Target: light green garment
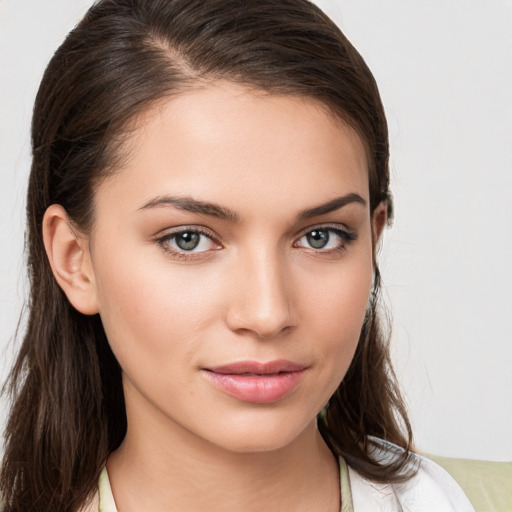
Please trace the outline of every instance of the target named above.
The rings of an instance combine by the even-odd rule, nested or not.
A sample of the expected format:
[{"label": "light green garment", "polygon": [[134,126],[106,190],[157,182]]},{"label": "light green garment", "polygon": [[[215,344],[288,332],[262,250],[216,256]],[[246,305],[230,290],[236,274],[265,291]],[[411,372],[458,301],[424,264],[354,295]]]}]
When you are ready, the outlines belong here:
[{"label": "light green garment", "polygon": [[443,457],[426,454],[431,459],[448,471],[465,492],[477,512],[512,512],[512,463],[462,459]]},{"label": "light green garment", "polygon": [[[512,512],[512,463],[491,462],[448,458],[428,455],[428,458],[443,467],[460,486],[471,502],[476,512]],[[83,512],[117,512],[106,469],[104,469],[99,479],[99,493]],[[354,499],[361,501],[361,491],[353,497],[353,492],[350,479],[350,471],[343,459],[339,457],[341,506],[340,512],[354,512]],[[422,458],[424,470],[418,476],[419,480],[407,491],[408,484],[400,485],[392,492],[385,486],[387,490],[383,497],[396,493],[399,502],[410,498],[409,494],[416,495],[419,488],[418,484],[428,481],[427,469],[432,468],[428,460]],[[444,476],[438,475],[437,485],[444,492],[448,492],[446,496],[448,501],[456,496],[452,488],[449,492],[446,483],[442,483],[446,478],[451,479],[449,475],[443,472]],[[425,510],[429,510],[424,497],[411,510]],[[372,512],[382,509],[378,505],[382,505],[384,510],[392,510],[385,507],[382,501],[383,498],[379,496],[377,502],[377,507],[372,507]],[[355,479],[351,482],[358,489],[358,481],[367,481],[353,472]],[[371,487],[365,487],[364,495],[380,486],[376,484],[367,484]],[[461,506],[461,508],[443,508],[443,510],[470,510]],[[367,512],[367,507],[357,507],[363,512]],[[437,472],[444,470],[438,467]]]},{"label": "light green garment", "polygon": [[98,512],[117,512],[117,511],[110,484],[106,467],[105,467],[102,472],[100,476],[99,483],[99,507]]},{"label": "light green garment", "polygon": [[[100,476],[99,483],[99,505],[98,512],[117,512],[116,505],[113,496],[106,468],[104,468]],[[340,512],[353,512],[352,498],[351,494],[348,469],[344,460],[340,456],[339,460],[340,478],[340,489],[342,505],[341,506]]]},{"label": "light green garment", "polygon": [[339,456],[340,481],[340,485],[341,507],[340,512],[354,512],[353,505],[352,496],[349,477],[348,468],[343,458]]}]

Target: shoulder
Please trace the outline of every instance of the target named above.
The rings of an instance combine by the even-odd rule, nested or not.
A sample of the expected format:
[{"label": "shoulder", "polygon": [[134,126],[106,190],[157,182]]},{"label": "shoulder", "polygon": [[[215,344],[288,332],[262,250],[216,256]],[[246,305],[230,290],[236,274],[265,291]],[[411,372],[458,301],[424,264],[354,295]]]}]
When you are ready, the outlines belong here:
[{"label": "shoulder", "polygon": [[[349,467],[349,474],[354,510],[356,512],[394,512],[398,511],[431,512],[474,512],[474,508],[456,481],[439,465],[427,458],[417,454],[412,454],[411,462],[417,469],[416,474],[404,483],[381,484],[366,479]],[[385,441],[378,440],[380,454],[384,457],[392,456],[402,449]]]},{"label": "shoulder", "polygon": [[454,458],[436,456],[428,454],[427,456],[448,471],[462,487],[477,511],[490,512],[512,511],[512,462],[503,462]]}]

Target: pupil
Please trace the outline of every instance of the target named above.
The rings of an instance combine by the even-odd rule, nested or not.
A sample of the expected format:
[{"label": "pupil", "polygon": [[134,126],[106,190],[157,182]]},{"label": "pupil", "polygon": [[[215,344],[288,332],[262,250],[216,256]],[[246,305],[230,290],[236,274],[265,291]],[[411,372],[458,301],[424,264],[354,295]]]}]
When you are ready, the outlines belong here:
[{"label": "pupil", "polygon": [[315,248],[320,249],[326,246],[329,240],[329,236],[327,231],[315,230],[307,234],[307,240],[311,247]]},{"label": "pupil", "polygon": [[198,233],[190,232],[186,232],[179,234],[176,238],[176,243],[180,249],[188,251],[195,249],[199,245],[200,236]]}]

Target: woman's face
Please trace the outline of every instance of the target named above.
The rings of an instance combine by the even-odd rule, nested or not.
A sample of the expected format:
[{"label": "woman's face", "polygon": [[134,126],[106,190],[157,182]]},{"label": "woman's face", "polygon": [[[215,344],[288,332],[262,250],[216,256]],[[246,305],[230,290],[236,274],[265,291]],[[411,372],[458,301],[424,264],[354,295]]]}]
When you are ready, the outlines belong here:
[{"label": "woman's face", "polygon": [[285,446],[315,424],[315,418],[343,378],[354,354],[366,308],[372,278],[372,244],[367,167],[364,148],[353,132],[312,101],[289,96],[270,96],[227,83],[215,83],[160,104],[145,115],[127,143],[127,165],[101,184],[95,196],[95,222],[90,241],[91,275],[96,301],[111,347],[123,370],[129,432],[155,435],[168,432],[237,452],[274,450]]}]

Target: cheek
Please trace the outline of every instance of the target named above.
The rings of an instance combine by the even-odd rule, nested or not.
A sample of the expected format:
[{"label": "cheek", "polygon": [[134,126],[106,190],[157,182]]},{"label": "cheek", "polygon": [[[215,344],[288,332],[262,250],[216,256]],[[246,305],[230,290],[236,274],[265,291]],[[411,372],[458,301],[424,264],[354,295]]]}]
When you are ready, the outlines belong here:
[{"label": "cheek", "polygon": [[322,285],[317,287],[310,287],[310,292],[307,296],[307,302],[303,310],[308,317],[312,330],[311,336],[316,340],[317,344],[316,348],[318,356],[327,370],[324,376],[331,381],[327,385],[333,392],[342,380],[351,362],[356,349],[365,315],[371,286],[372,274],[372,261],[370,249],[361,257],[353,260],[338,272],[332,274],[330,278],[322,279]]},{"label": "cheek", "polygon": [[329,269],[319,269],[312,280],[306,286],[302,293],[306,298],[307,302],[304,309],[313,309],[317,312],[318,324],[326,329],[331,329],[340,333],[345,333],[355,328],[359,330],[361,326],[367,306],[373,272],[371,250],[369,248],[355,254],[343,264],[333,270]]},{"label": "cheek", "polygon": [[[159,363],[172,362],[185,357],[192,358],[195,351],[197,340],[202,338],[198,333],[218,318],[218,308],[215,302],[215,294],[216,283],[201,276],[204,272],[197,268],[187,271],[182,268],[175,269],[164,259],[148,264],[149,259],[148,254],[139,250],[140,257],[131,256],[129,251],[118,258],[110,257],[96,266],[97,287],[100,313],[106,333],[113,351],[123,368],[142,361],[151,359]],[[148,252],[152,252],[155,248],[149,248]]]}]

